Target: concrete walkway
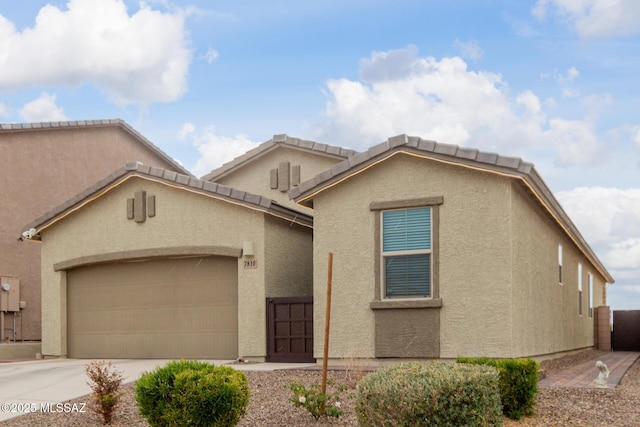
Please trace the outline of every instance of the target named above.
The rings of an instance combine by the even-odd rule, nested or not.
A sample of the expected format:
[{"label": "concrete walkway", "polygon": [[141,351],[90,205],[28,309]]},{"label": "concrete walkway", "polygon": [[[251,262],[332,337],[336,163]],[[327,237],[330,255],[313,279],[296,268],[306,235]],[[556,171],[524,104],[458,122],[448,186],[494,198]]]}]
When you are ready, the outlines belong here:
[{"label": "concrete walkway", "polygon": [[[58,403],[84,396],[91,393],[85,369],[90,360],[80,359],[50,359],[44,360],[0,363],[0,422],[29,412],[33,409],[38,410],[48,404]],[[153,370],[157,367],[166,364],[168,360],[153,359],[149,360],[138,360],[120,359],[112,361],[114,367],[124,375],[126,383],[135,381],[145,372]],[[316,365],[311,363],[301,364],[273,363],[249,363],[247,364],[232,364],[233,368],[244,371],[255,370],[270,371],[280,369],[296,369],[305,368]],[[234,360],[213,360],[208,362],[218,365],[234,363]]]},{"label": "concrete walkway", "polygon": [[567,368],[539,381],[539,387],[572,388],[597,388],[594,382],[598,377],[599,371],[594,364],[599,360],[606,364],[609,370],[608,389],[614,389],[627,371],[640,356],[639,352],[610,352],[595,359]]}]

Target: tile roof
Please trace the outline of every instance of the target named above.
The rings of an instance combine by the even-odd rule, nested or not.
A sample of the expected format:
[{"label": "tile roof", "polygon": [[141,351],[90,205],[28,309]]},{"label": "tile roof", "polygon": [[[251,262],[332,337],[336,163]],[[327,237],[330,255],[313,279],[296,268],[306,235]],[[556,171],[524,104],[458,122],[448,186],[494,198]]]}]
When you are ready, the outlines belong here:
[{"label": "tile roof", "polygon": [[236,204],[242,205],[252,209],[261,211],[304,226],[311,227],[313,223],[312,217],[280,205],[269,198],[239,190],[168,170],[143,164],[138,162],[128,162],[125,166],[118,169],[105,178],[45,214],[24,227],[25,231],[34,228],[36,232],[34,239],[38,240],[40,231],[50,226],[69,213],[79,209],[90,201],[130,178],[137,177],[175,186]]},{"label": "tile roof", "polygon": [[393,137],[382,143],[372,147],[364,152],[355,154],[344,161],[337,164],[331,168],[302,183],[288,193],[290,198],[306,205],[306,201],[310,199],[326,185],[332,184],[334,180],[341,177],[345,174],[350,175],[360,168],[376,162],[380,157],[385,158],[398,151],[410,151],[427,155],[431,158],[463,165],[472,165],[483,169],[499,171],[510,174],[529,174],[535,171],[532,163],[525,162],[518,158],[502,156],[492,153],[482,152],[478,150],[460,147],[455,145],[439,143],[430,140],[426,140],[416,137],[411,137],[403,134]]},{"label": "tile roof", "polygon": [[344,148],[302,139],[291,137],[285,134],[277,134],[270,139],[262,143],[256,147],[213,170],[209,173],[200,178],[207,181],[214,181],[274,149],[283,146],[307,151],[322,154],[336,158],[346,158],[356,153],[354,150]]},{"label": "tile roof", "polygon": [[137,139],[145,146],[167,161],[178,170],[187,175],[192,175],[189,171],[159,148],[140,133],[129,125],[122,119],[117,118],[115,119],[87,120],[73,121],[44,122],[26,123],[0,123],[0,134],[4,132],[36,131],[39,130],[64,129],[87,127],[95,127],[118,126],[122,128],[127,132]]},{"label": "tile roof", "polygon": [[383,161],[399,153],[406,153],[428,159],[494,173],[520,180],[539,203],[555,220],[610,284],[615,281],[597,257],[535,169],[533,164],[514,157],[510,157],[428,140],[402,134],[392,137],[382,143],[370,148],[365,152],[355,154],[325,171],[306,181],[289,191],[288,196],[302,206],[313,207],[313,197],[334,185],[355,175],[372,165]]}]

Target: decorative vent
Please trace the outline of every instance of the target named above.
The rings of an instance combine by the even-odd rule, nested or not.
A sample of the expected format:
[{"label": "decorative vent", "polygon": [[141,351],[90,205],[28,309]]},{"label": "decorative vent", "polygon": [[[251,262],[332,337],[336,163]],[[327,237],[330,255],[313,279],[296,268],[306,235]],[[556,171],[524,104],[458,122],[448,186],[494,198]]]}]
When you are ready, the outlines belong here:
[{"label": "decorative vent", "polygon": [[282,192],[287,192],[290,188],[290,162],[280,162],[278,169],[278,190]]},{"label": "decorative vent", "polygon": [[145,191],[138,191],[134,193],[134,197],[127,199],[126,209],[127,219],[131,220],[132,218],[135,222],[140,223],[145,222],[147,217],[154,217],[156,213],[155,195],[147,196]]}]

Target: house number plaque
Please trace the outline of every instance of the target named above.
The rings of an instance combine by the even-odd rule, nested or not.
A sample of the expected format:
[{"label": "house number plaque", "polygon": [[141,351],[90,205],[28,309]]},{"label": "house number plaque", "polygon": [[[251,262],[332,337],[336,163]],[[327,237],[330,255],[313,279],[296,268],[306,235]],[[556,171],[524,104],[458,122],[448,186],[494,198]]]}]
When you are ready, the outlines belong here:
[{"label": "house number plaque", "polygon": [[244,268],[247,269],[252,269],[257,268],[257,260],[253,259],[251,260],[244,260]]}]

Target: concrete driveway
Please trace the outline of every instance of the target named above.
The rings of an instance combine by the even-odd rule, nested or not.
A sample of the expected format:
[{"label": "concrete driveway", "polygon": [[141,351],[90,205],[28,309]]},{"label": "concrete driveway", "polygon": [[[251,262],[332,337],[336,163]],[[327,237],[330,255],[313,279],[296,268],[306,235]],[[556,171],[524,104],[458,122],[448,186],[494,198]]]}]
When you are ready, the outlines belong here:
[{"label": "concrete driveway", "polygon": [[[84,359],[51,359],[32,361],[4,363],[0,363],[0,421],[15,417],[34,410],[39,411],[49,405],[80,397],[91,393],[84,367],[91,361]],[[137,380],[143,372],[152,370],[169,362],[160,359],[144,360],[118,359],[112,361],[115,368],[123,373],[125,383]],[[242,370],[268,370],[302,368],[316,365],[312,364],[257,363],[232,365],[234,368]],[[214,360],[209,362],[217,365],[232,363],[232,360]]]}]

